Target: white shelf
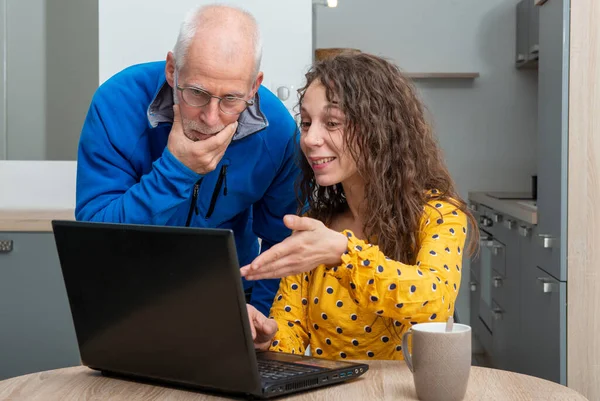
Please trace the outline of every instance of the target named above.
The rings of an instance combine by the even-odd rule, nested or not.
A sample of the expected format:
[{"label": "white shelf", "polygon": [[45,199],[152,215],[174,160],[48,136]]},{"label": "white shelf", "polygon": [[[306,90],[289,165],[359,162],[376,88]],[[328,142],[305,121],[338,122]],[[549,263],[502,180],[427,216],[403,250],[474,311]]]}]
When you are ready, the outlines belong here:
[{"label": "white shelf", "polygon": [[427,73],[423,72],[409,72],[405,73],[409,78],[414,79],[474,79],[479,77],[481,75],[477,72],[431,72]]}]

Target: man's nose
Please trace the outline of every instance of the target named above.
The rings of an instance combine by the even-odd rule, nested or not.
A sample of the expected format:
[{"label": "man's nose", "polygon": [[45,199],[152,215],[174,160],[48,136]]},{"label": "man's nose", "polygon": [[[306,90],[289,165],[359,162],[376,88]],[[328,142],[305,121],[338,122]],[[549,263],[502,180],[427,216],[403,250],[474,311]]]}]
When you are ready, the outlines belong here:
[{"label": "man's nose", "polygon": [[219,99],[212,98],[210,102],[201,108],[202,112],[201,111],[201,116],[205,124],[209,126],[217,125],[219,123],[220,119]]}]

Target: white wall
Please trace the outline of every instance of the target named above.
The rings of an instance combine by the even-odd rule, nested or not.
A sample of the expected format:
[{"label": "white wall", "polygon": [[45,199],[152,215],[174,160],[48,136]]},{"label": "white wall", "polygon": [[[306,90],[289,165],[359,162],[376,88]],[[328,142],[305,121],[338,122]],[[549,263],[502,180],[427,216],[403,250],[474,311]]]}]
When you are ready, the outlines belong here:
[{"label": "white wall", "polygon": [[44,35],[45,23],[45,0],[6,0],[6,6],[6,87],[6,151],[8,159],[40,160],[45,158],[45,150],[46,144],[45,131],[45,67],[46,63]]},{"label": "white wall", "polygon": [[76,160],[80,133],[93,95],[98,85],[98,0],[47,0],[46,13],[46,131],[46,160]]},{"label": "white wall", "polygon": [[6,159],[6,105],[5,100],[6,94],[5,71],[5,53],[6,31],[6,0],[0,0],[0,160]]},{"label": "white wall", "polygon": [[[98,85],[98,33],[97,28],[98,0],[0,0],[0,159],[19,160],[75,160],[80,131],[93,93]],[[1,51],[6,45],[6,52]]]},{"label": "white wall", "polygon": [[[480,72],[481,77],[471,82],[442,80],[420,81],[417,85],[434,120],[434,125],[449,168],[464,198],[470,190],[530,190],[530,177],[536,170],[537,77],[535,71],[522,71],[514,69],[515,37],[515,7],[518,0],[419,0],[379,0],[375,2],[360,0],[340,0],[337,8],[317,7],[317,47],[352,47],[393,59],[407,72]],[[468,321],[468,274],[464,274],[457,306],[461,320]]]},{"label": "white wall", "polygon": [[312,61],[312,0],[180,0],[165,6],[164,0],[101,0],[99,4],[99,71],[101,83],[117,72],[130,65],[149,61],[164,60],[175,44],[180,25],[189,9],[205,4],[222,3],[240,6],[252,13],[259,23],[263,38],[264,49],[263,53],[262,68],[265,74],[263,85],[275,92],[278,86],[288,86],[292,96],[284,102],[289,109],[296,103],[297,97],[295,91],[303,79],[305,70],[309,67]]}]

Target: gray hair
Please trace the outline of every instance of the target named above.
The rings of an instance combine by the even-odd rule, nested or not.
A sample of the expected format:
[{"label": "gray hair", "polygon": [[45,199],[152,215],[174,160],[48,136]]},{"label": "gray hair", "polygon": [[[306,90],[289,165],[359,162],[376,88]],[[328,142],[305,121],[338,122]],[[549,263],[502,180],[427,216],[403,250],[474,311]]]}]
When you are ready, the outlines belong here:
[{"label": "gray hair", "polygon": [[198,7],[189,11],[181,25],[178,37],[173,51],[177,70],[181,70],[185,63],[187,52],[191,43],[195,36],[200,25],[204,19],[206,11],[236,11],[248,20],[249,24],[249,31],[254,48],[255,76],[260,71],[260,67],[262,56],[262,40],[259,28],[256,20],[252,14],[242,8],[226,5],[215,5],[217,4]]}]

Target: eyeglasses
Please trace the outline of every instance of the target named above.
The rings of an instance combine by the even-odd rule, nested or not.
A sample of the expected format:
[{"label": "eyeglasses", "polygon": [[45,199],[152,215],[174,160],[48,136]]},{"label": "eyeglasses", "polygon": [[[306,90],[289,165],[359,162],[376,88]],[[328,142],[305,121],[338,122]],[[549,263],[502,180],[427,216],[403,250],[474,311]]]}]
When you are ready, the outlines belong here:
[{"label": "eyeglasses", "polygon": [[182,87],[176,85],[177,90],[181,91],[182,97],[185,103],[193,107],[202,107],[208,104],[212,98],[218,99],[219,108],[223,113],[235,115],[243,112],[248,107],[254,104],[253,100],[248,101],[234,96],[227,96],[221,97],[213,95],[206,91],[195,87]]}]

